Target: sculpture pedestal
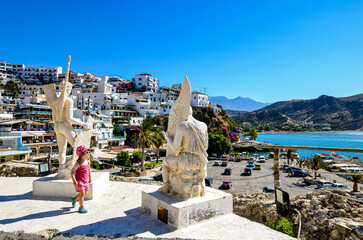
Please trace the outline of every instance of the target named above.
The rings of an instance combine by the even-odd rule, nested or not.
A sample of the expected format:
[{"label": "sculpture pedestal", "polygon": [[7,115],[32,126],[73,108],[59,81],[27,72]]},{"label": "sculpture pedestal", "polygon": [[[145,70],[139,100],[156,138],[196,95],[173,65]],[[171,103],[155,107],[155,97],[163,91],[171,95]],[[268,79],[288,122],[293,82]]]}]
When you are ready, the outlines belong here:
[{"label": "sculpture pedestal", "polygon": [[[32,194],[35,196],[51,197],[64,198],[71,198],[71,196],[77,195],[71,179],[67,180],[59,179],[55,178],[56,174],[53,174],[46,177],[41,178],[33,181],[33,190]],[[92,172],[92,183],[89,184],[89,191],[85,198],[87,200],[99,198],[108,187],[109,185],[109,172]]]},{"label": "sculpture pedestal", "polygon": [[143,191],[142,194],[142,209],[152,216],[177,229],[184,228],[197,223],[216,217],[233,213],[233,202],[232,195],[224,192],[207,187],[205,192],[205,196],[192,198],[184,201],[174,196],[169,195],[156,191],[149,192]]}]

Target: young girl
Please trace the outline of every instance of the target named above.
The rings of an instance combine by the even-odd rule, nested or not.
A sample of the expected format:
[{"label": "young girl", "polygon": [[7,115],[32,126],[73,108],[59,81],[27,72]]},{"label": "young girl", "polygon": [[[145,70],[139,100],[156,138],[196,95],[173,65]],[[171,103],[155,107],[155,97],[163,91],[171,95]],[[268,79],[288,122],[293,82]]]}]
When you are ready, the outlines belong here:
[{"label": "young girl", "polygon": [[71,173],[71,177],[76,190],[76,191],[80,193],[76,196],[72,196],[72,206],[74,207],[76,206],[76,202],[79,201],[79,212],[82,213],[86,213],[89,211],[88,210],[84,208],[84,198],[87,194],[89,189],[89,183],[91,183],[91,175],[89,158],[90,156],[90,149],[83,145],[82,145],[77,148],[76,153],[79,158],[78,159],[76,163],[73,167]]}]

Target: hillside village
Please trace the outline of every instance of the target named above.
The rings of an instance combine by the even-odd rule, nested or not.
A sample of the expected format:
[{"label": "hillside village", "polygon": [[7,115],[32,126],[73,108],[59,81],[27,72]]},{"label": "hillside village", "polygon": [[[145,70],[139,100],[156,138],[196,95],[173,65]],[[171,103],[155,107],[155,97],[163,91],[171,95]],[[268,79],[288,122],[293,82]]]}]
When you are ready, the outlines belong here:
[{"label": "hillside village", "polygon": [[[147,73],[134,74],[134,78],[129,80],[114,76],[105,76],[99,77],[88,72],[82,73],[70,70],[69,79],[73,86],[71,95],[74,103],[74,116],[84,121],[90,116],[94,118],[93,133],[91,143],[93,147],[100,150],[112,147],[121,149],[125,144],[127,137],[127,132],[133,126],[139,126],[144,119],[158,116],[167,121],[167,117],[162,117],[168,115],[181,90],[182,84],[175,83],[170,87],[159,87],[157,78]],[[1,147],[0,158],[1,162],[13,160],[29,160],[57,154],[57,142],[52,122],[52,111],[47,104],[42,86],[53,83],[58,84],[65,79],[62,67],[30,67],[23,64],[16,64],[4,62],[0,62],[0,74],[1,88],[0,105],[1,109],[0,120]],[[191,94],[191,105],[195,110],[195,114],[203,108],[215,113],[220,112],[220,108],[209,103],[207,94],[195,91]],[[212,123],[209,117],[209,126],[224,125],[223,120],[217,119]],[[58,85],[57,90],[59,95]]]}]

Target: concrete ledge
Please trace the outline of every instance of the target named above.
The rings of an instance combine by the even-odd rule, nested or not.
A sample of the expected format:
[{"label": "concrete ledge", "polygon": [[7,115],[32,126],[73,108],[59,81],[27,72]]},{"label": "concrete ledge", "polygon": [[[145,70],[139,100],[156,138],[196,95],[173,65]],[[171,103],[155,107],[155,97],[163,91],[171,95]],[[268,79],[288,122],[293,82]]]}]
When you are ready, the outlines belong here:
[{"label": "concrete ledge", "polygon": [[233,213],[233,202],[232,195],[224,192],[207,187],[205,197],[197,197],[184,201],[175,197],[156,191],[146,192],[148,191],[142,191],[142,209],[153,217],[158,219],[177,229],[184,228],[194,224],[220,216]]},{"label": "concrete ledge", "polygon": [[[33,196],[53,197],[64,198],[69,198],[77,194],[73,185],[72,180],[64,180],[55,178],[56,174],[52,174],[47,177],[40,178],[33,181],[33,193],[32,191]],[[87,200],[96,199],[100,197],[109,186],[109,172],[92,172],[92,182],[89,186],[89,191],[85,198]]]}]

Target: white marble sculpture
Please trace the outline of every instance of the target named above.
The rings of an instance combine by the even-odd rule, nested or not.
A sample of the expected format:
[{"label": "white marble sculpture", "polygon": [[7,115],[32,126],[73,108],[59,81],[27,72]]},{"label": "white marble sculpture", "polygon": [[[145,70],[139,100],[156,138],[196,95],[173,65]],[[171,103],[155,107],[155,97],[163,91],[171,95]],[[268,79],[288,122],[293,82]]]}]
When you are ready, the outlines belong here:
[{"label": "white marble sculpture", "polygon": [[[58,159],[59,161],[59,168],[57,178],[66,179],[70,179],[70,172],[77,158],[76,159],[75,149],[80,145],[90,146],[90,141],[92,134],[93,119],[89,116],[86,123],[79,120],[73,117],[73,101],[69,96],[72,89],[72,84],[68,82],[70,62],[70,55],[68,59],[66,75],[65,81],[59,84],[60,95],[57,98],[56,88],[55,84],[49,84],[42,87],[44,91],[48,105],[52,108],[52,120],[56,134],[59,151]],[[67,141],[74,149],[72,158],[67,160],[66,157]],[[72,124],[83,126],[83,129],[73,129]]]},{"label": "white marble sculpture", "polygon": [[166,133],[167,143],[167,156],[163,163],[163,183],[162,192],[172,194],[185,199],[201,196],[205,195],[205,186],[204,179],[207,174],[206,168],[207,164],[208,132],[206,124],[195,119],[192,115],[192,109],[190,105],[191,97],[191,90],[190,83],[185,76],[183,87],[179,97],[172,109],[169,116],[168,129]]}]

